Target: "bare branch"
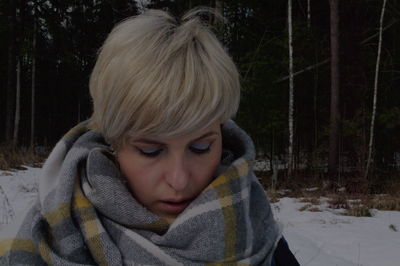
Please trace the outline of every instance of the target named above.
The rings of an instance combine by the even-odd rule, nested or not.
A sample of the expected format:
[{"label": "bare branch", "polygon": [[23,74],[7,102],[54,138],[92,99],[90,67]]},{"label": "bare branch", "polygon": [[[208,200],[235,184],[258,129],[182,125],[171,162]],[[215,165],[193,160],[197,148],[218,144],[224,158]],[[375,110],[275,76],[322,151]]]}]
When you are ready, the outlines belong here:
[{"label": "bare branch", "polygon": [[[318,64],[311,65],[305,68],[294,73],[293,75],[296,76],[306,71],[308,71],[330,62],[330,59],[326,59],[322,61],[317,63]],[[360,44],[364,44],[379,35],[379,33],[375,33],[362,41]],[[398,22],[400,20],[394,19],[393,21],[381,30],[384,31],[386,30]],[[276,80],[275,83],[278,83],[286,80],[289,79],[289,76],[285,76],[281,78]]]},{"label": "bare branch", "polygon": [[[292,74],[294,75],[292,76],[296,76],[306,71],[311,70],[327,63],[330,62],[330,59],[325,59],[325,60],[313,65],[307,67]],[[284,77],[283,77],[275,81],[275,83],[278,83],[286,80],[289,79],[289,75]]]}]

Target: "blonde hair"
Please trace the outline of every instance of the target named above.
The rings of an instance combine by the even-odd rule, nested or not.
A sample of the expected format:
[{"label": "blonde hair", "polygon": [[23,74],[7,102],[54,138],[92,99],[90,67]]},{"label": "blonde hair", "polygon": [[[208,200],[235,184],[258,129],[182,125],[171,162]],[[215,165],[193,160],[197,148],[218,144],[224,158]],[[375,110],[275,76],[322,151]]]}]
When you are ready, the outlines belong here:
[{"label": "blonde hair", "polygon": [[107,142],[116,145],[126,136],[141,136],[166,138],[181,136],[202,129],[219,120],[222,123],[234,116],[238,108],[240,97],[239,75],[235,65],[213,33],[200,21],[199,14],[202,10],[196,9],[184,15],[180,23],[166,12],[159,10],[147,10],[143,14],[124,20],[114,28],[107,38],[100,51],[97,61],[90,78],[90,91],[93,101],[92,127],[103,134]]}]

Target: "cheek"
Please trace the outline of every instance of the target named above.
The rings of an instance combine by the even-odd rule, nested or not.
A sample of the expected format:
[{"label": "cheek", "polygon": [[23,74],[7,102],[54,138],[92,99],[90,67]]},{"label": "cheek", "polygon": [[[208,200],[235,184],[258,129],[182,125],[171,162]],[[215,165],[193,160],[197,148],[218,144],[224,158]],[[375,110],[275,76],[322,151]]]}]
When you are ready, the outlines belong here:
[{"label": "cheek", "polygon": [[141,158],[134,154],[121,152],[118,157],[118,160],[120,167],[121,174],[126,178],[132,189],[140,189],[151,185],[153,178],[150,177],[154,175],[154,168],[148,167],[145,162],[142,162]]},{"label": "cheek", "polygon": [[151,203],[154,199],[156,194],[155,189],[157,186],[158,175],[153,167],[149,167],[145,164],[141,164],[140,162],[130,163],[125,162],[121,166],[121,171],[124,176],[127,180],[127,184],[129,187],[133,197],[147,207],[150,208]]},{"label": "cheek", "polygon": [[121,173],[123,176],[124,177],[128,179],[132,179],[136,174],[137,170],[134,163],[131,162],[133,161],[127,152],[119,152],[118,155],[117,159],[118,161]]},{"label": "cheek", "polygon": [[215,172],[216,172],[217,168],[220,163],[221,157],[221,149],[218,149],[205,158],[200,158],[193,163],[195,164],[192,164],[192,170],[196,173],[195,175],[197,180],[202,183],[206,185],[207,185],[211,182]]}]

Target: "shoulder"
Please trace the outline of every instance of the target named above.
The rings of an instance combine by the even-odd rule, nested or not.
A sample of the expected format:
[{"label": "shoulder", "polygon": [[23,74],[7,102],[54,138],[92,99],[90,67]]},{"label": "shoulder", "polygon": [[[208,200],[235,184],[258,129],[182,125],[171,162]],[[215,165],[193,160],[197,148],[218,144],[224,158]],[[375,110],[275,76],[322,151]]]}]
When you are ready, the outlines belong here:
[{"label": "shoulder", "polygon": [[281,239],[280,239],[274,252],[272,265],[275,266],[300,266],[300,265],[295,257],[289,248],[288,244],[283,235]]}]

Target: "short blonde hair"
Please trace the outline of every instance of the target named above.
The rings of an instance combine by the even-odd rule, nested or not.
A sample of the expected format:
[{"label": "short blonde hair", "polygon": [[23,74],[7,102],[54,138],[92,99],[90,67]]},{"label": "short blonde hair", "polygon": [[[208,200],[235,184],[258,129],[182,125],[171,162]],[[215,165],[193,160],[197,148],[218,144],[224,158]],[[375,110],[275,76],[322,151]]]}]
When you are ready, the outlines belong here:
[{"label": "short blonde hair", "polygon": [[143,14],[124,20],[113,29],[100,50],[97,61],[90,78],[90,91],[93,101],[92,127],[103,134],[107,142],[116,145],[126,136],[141,136],[166,138],[181,136],[202,129],[219,120],[222,123],[234,116],[239,106],[240,94],[239,75],[235,65],[215,36],[199,18],[200,10],[193,10],[182,17],[181,23],[162,10],[147,10]]}]

